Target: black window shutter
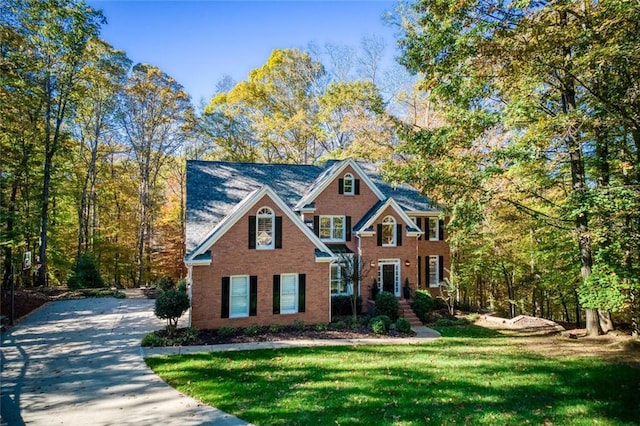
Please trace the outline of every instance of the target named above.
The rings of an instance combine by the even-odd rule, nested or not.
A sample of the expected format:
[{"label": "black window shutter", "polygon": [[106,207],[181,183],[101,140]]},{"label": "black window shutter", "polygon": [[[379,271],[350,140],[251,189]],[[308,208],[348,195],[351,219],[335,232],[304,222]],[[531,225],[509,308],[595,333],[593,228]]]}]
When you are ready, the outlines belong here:
[{"label": "black window shutter", "polygon": [[347,241],[351,241],[352,234],[351,223],[351,216],[346,216],[345,221],[345,240]]},{"label": "black window shutter", "polygon": [[377,227],[377,246],[382,246],[382,224],[378,224]]},{"label": "black window shutter", "polygon": [[250,286],[249,309],[249,316],[257,316],[257,280],[258,282],[257,276],[250,276]]},{"label": "black window shutter", "polygon": [[344,180],[345,179],[341,178],[338,180],[339,184],[338,193],[341,194],[345,193],[344,192]]},{"label": "black window shutter", "polygon": [[[416,220],[416,225],[419,230],[422,230],[422,218],[418,217]],[[418,238],[418,240],[422,240],[422,236],[421,234]]]},{"label": "black window shutter", "polygon": [[442,282],[444,281],[444,258],[443,256],[439,256],[439,263],[438,261],[439,269],[439,281]]},{"label": "black window shutter", "polygon": [[398,246],[402,246],[402,224],[397,224],[396,239],[396,245]]},{"label": "black window shutter", "polygon": [[221,318],[229,318],[230,281],[230,277],[222,277],[221,301]]},{"label": "black window shutter", "polygon": [[354,182],[354,193],[355,195],[359,195],[360,193],[360,181],[359,179],[355,179]]},{"label": "black window shutter", "polygon": [[317,236],[319,236],[319,216],[314,216],[313,219],[313,226],[314,234]]},{"label": "black window shutter", "polygon": [[280,314],[280,275],[273,275],[273,314]]},{"label": "black window shutter", "polygon": [[256,247],[256,216],[249,216],[248,231],[248,241],[249,249],[255,249]]},{"label": "black window shutter", "polygon": [[298,312],[305,312],[306,284],[306,274],[299,274],[298,277]]},{"label": "black window shutter", "polygon": [[438,222],[438,227],[439,231],[438,232],[439,236],[439,240],[444,240],[444,220],[440,219]]},{"label": "black window shutter", "polygon": [[430,256],[425,256],[425,278],[426,288],[430,287],[432,283],[431,284],[430,264]]},{"label": "black window shutter", "polygon": [[425,240],[430,240],[430,218],[426,217],[424,220],[424,224]]},{"label": "black window shutter", "polygon": [[421,265],[422,260],[421,256],[418,256],[417,259],[417,264],[418,282],[418,288],[420,288],[422,283],[422,263]]},{"label": "black window shutter", "polygon": [[278,249],[282,248],[282,216],[276,216],[275,219],[275,248]]}]

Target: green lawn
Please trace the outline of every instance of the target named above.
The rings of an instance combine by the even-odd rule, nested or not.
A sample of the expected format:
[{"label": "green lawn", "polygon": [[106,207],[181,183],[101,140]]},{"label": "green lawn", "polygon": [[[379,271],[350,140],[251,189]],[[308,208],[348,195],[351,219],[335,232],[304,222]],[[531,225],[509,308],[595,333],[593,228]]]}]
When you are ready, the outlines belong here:
[{"label": "green lawn", "polygon": [[522,424],[597,425],[640,424],[640,368],[620,364],[613,364],[593,358],[547,358],[517,349],[513,338],[474,326],[441,328],[444,337],[438,341],[422,345],[372,346],[267,350],[205,354],[152,358],[146,360],[150,367],[166,381],[184,393],[257,425],[298,424],[380,425],[463,424],[518,425]]}]

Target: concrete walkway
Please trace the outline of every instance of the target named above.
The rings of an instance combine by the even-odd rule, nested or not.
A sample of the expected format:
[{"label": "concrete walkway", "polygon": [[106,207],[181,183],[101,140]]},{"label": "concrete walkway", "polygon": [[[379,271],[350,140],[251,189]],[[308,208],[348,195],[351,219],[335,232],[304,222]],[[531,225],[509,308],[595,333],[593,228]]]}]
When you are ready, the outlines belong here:
[{"label": "concrete walkway", "polygon": [[1,371],[1,397],[0,404],[3,424],[14,425],[155,425],[239,425],[247,423],[187,397],[166,384],[148,368],[142,359],[139,342],[146,333],[160,328],[165,324],[153,316],[153,300],[100,298],[96,299],[70,300],[49,303],[2,336]]},{"label": "concrete walkway", "polygon": [[1,370],[1,397],[0,402],[2,425],[130,425],[142,426],[173,425],[243,425],[248,423],[185,396],[166,384],[147,367],[141,357],[185,353],[311,346],[325,346],[375,344],[418,344],[433,340],[440,336],[436,331],[423,327],[415,327],[416,337],[407,339],[389,338],[335,340],[308,340],[162,348],[139,348],[140,340],[146,333],[162,328],[164,323],[153,316],[153,300],[100,298],[51,302],[2,335]]}]

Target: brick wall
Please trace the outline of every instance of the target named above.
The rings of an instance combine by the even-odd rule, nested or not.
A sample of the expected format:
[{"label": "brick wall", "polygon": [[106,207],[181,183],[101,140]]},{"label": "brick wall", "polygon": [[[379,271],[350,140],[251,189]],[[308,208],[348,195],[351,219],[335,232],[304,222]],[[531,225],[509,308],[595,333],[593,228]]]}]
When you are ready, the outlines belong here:
[{"label": "brick wall", "polygon": [[[254,324],[264,325],[273,324],[291,324],[296,320],[301,320],[308,324],[329,322],[329,281],[330,267],[328,263],[316,263],[315,258],[314,245],[275,204],[269,197],[265,196],[243,217],[217,241],[211,249],[213,259],[210,266],[193,266],[192,307],[192,326],[204,329],[213,329],[221,326],[244,327]],[[234,275],[254,275],[258,276],[257,295],[257,315],[244,318],[221,318],[221,295],[222,277]],[[285,273],[306,273],[306,312],[293,314],[273,314],[273,275]],[[248,216],[255,215],[260,208],[265,206],[273,209],[276,216],[282,216],[282,249],[266,250],[248,249]]]}]

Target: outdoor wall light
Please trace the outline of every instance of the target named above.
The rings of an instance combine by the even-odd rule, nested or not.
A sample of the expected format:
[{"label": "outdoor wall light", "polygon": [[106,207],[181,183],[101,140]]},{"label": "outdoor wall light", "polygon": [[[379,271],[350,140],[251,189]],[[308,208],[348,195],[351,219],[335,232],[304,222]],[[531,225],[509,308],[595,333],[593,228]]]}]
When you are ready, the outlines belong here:
[{"label": "outdoor wall light", "polygon": [[371,268],[375,267],[375,261],[371,261],[370,263],[370,267],[373,267]]},{"label": "outdoor wall light", "polygon": [[410,264],[410,260],[406,259],[408,260],[405,260],[405,263],[404,263],[406,267],[409,267],[411,263]]}]

